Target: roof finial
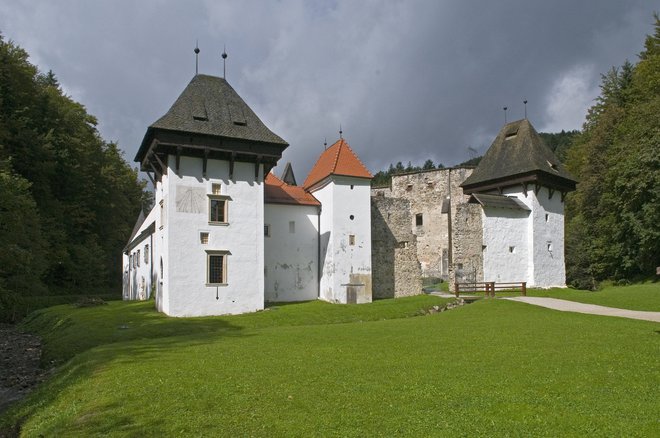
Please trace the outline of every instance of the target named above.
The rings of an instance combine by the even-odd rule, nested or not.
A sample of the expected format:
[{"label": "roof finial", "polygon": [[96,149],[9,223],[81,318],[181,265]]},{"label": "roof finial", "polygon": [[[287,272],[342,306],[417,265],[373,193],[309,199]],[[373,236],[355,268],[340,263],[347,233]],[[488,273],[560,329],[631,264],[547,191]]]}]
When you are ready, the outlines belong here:
[{"label": "roof finial", "polygon": [[196,46],[194,50],[195,56],[196,60],[195,58],[196,64],[195,63],[196,70],[195,75],[199,74],[198,73],[198,55],[200,52],[200,50],[198,46],[198,40],[196,40]]},{"label": "roof finial", "polygon": [[223,48],[223,52],[221,55],[221,56],[223,59],[223,78],[227,79],[226,78],[226,59],[228,55],[227,56],[226,49],[226,44]]},{"label": "roof finial", "polygon": [[526,106],[528,101],[525,99],[524,101],[523,99],[524,107],[524,118],[527,119],[527,111]]},{"label": "roof finial", "polygon": [[340,124],[339,130],[340,138],[341,139],[343,139],[343,133],[341,123]]},{"label": "roof finial", "polygon": [[327,138],[324,137],[324,144],[323,142],[324,146],[324,150],[328,149],[327,148]]},{"label": "roof finial", "polygon": [[504,119],[506,125],[507,122],[507,115],[506,110],[507,112],[508,107],[504,106],[506,107],[503,107],[504,115]]}]

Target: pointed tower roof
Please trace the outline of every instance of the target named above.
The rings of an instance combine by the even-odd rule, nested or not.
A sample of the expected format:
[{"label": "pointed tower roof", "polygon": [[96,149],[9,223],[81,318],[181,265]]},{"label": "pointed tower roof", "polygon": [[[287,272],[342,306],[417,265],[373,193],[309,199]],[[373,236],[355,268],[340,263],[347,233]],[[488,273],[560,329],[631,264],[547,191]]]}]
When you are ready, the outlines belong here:
[{"label": "pointed tower roof", "polygon": [[331,175],[338,175],[369,179],[373,178],[370,172],[353,151],[344,139],[340,139],[324,151],[319,158],[307,177],[303,186],[307,189]]},{"label": "pointed tower roof", "polygon": [[575,190],[577,180],[569,173],[549,148],[545,144],[527,118],[506,124],[501,130],[477,167],[472,173],[461,185],[465,194],[492,190],[523,183],[534,183],[565,192]]},{"label": "pointed tower roof", "polygon": [[320,206],[320,203],[312,194],[308,192],[302,187],[290,185],[278,178],[271,172],[267,176],[264,182],[264,199],[265,203],[276,204],[303,205]]},{"label": "pointed tower roof", "polygon": [[166,146],[167,150],[157,152],[172,153],[167,147],[187,147],[186,155],[191,155],[192,149],[208,148],[212,152],[219,152],[239,154],[238,160],[255,161],[257,156],[266,157],[266,161],[277,161],[288,144],[281,138],[269,130],[224,78],[198,74],[190,82],[166,114],[148,127],[135,159],[142,164],[143,170],[149,170],[148,159],[158,145]]},{"label": "pointed tower roof", "polygon": [[292,186],[296,186],[297,185],[294,173],[290,162],[287,162],[281,178],[285,183]]}]

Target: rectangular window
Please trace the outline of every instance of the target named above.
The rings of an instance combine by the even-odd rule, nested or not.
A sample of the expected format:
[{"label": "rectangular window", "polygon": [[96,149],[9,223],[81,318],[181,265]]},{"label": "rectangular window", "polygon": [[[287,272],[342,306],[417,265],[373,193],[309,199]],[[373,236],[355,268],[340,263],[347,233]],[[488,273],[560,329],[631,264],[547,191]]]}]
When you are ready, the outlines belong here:
[{"label": "rectangular window", "polygon": [[226,251],[207,251],[207,285],[227,285],[227,257],[230,253]]},{"label": "rectangular window", "polygon": [[137,265],[139,268],[140,264],[140,251],[138,248],[137,253]]},{"label": "rectangular window", "polygon": [[220,195],[221,193],[221,184],[217,183],[213,183],[212,186],[212,194],[215,195]]},{"label": "rectangular window", "polygon": [[290,221],[289,224],[289,232],[291,233],[295,233],[295,221]]},{"label": "rectangular window", "polygon": [[209,233],[207,232],[201,232],[200,235],[200,243],[203,244],[208,244],[209,240]]},{"label": "rectangular window", "polygon": [[227,223],[227,219],[226,215],[227,211],[227,202],[225,199],[221,199],[213,197],[211,197],[209,201],[209,222],[222,223]]},{"label": "rectangular window", "polygon": [[148,264],[149,262],[149,246],[147,243],[144,248],[144,260],[145,264]]},{"label": "rectangular window", "polygon": [[422,226],[423,224],[423,215],[422,213],[418,213],[417,215],[416,213],[416,226]]},{"label": "rectangular window", "polygon": [[264,236],[266,237],[270,237],[270,226],[269,224],[265,224],[264,227]]},{"label": "rectangular window", "polygon": [[349,235],[349,245],[353,246],[354,244],[355,246],[355,235]]}]

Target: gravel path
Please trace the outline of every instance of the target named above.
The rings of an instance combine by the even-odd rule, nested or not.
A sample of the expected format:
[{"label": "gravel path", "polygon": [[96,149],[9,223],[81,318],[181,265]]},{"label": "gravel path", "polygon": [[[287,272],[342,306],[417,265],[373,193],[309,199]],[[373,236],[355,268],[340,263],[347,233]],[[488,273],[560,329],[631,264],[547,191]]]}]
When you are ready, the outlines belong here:
[{"label": "gravel path", "polygon": [[22,398],[48,376],[49,372],[40,367],[41,349],[41,341],[39,337],[18,331],[14,326],[6,324],[0,324],[0,414],[4,412],[12,403]]},{"label": "gravel path", "polygon": [[660,322],[660,312],[638,311],[608,307],[598,305],[588,304],[552,298],[538,297],[524,297],[513,297],[501,298],[508,300],[522,302],[561,311],[573,312],[608,316],[612,316],[644,320],[656,322]]}]

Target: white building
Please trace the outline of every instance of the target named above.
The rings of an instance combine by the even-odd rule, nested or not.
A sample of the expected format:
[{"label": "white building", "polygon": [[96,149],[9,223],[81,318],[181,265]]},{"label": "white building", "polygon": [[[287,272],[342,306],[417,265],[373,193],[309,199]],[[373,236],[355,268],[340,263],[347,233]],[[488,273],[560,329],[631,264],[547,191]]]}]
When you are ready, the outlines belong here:
[{"label": "white building", "polygon": [[576,181],[565,169],[553,153],[544,143],[528,120],[524,119],[507,124],[502,129],[477,167],[461,185],[465,194],[471,194],[470,202],[481,205],[483,282],[526,282],[529,287],[565,287],[564,236],[564,201],[566,193],[575,189]]},{"label": "white building", "polygon": [[155,206],[145,218],[140,218],[124,251],[124,299],[145,299],[153,295],[159,310],[171,316],[196,316],[245,313],[263,309],[265,301],[299,301],[319,298],[338,303],[371,302],[371,248],[369,201],[370,174],[342,138],[324,152],[302,188],[295,185],[295,179],[289,165],[285,173],[286,183],[269,174],[288,144],[266,127],[224,79],[205,75],[196,75],[166,114],[148,128],[135,159],[155,185]]}]

